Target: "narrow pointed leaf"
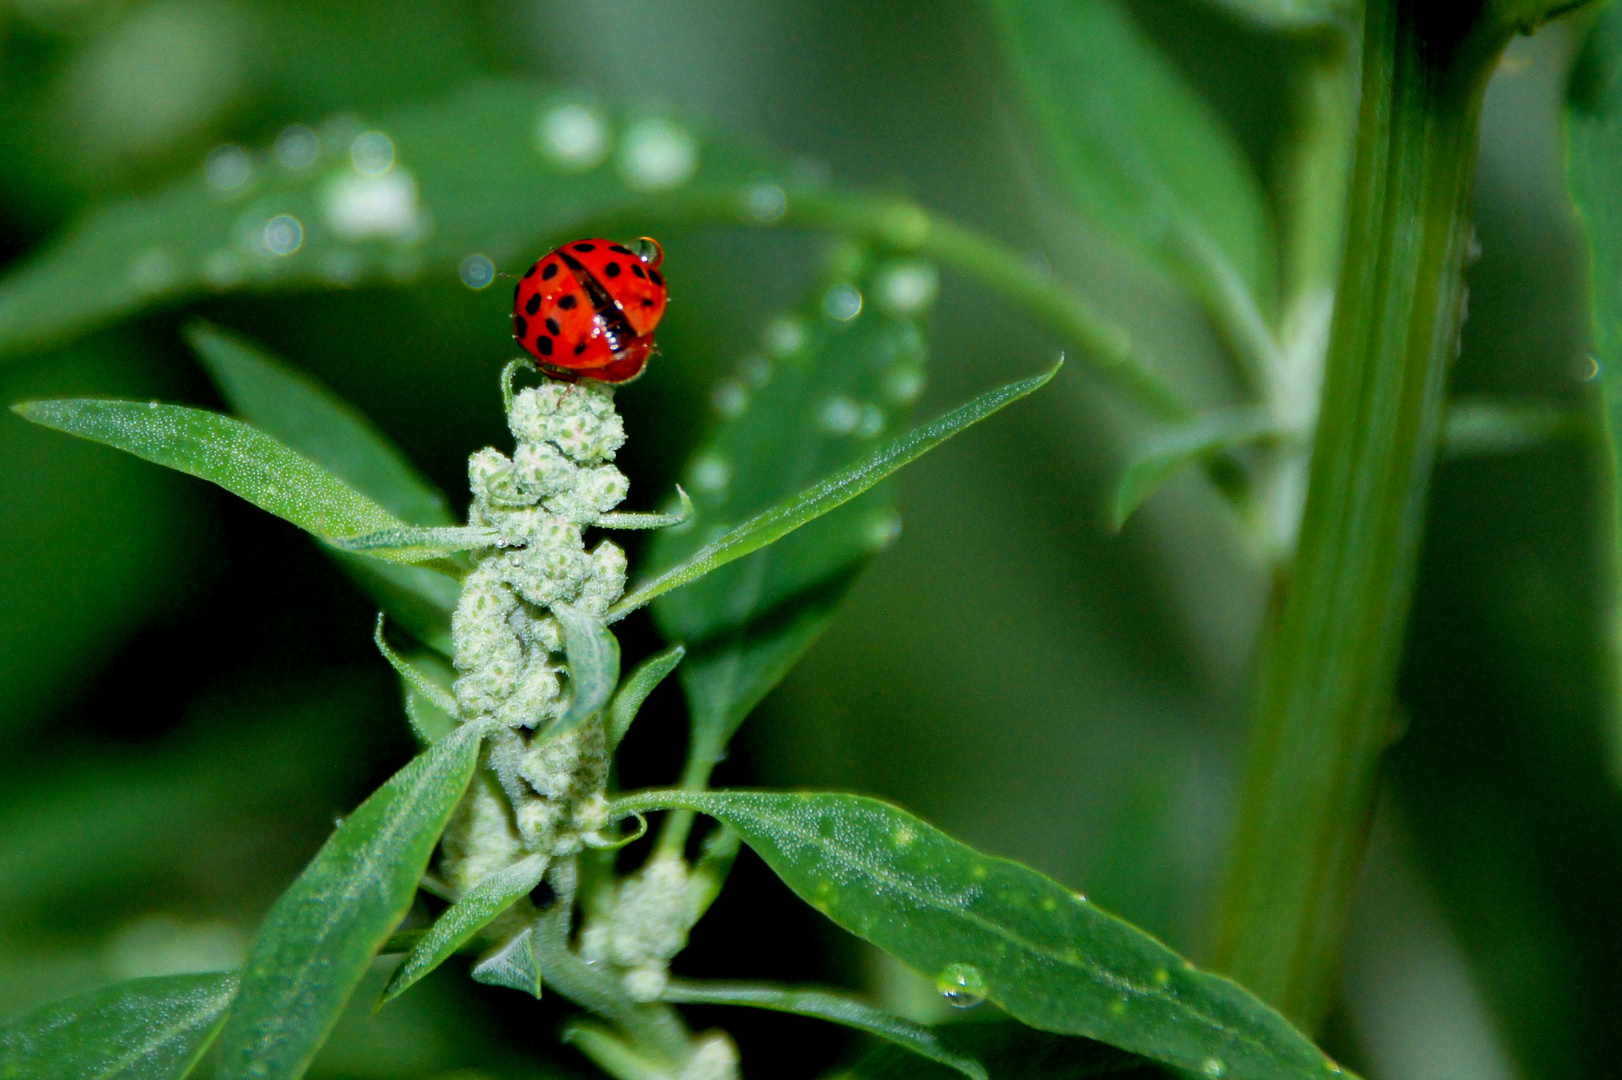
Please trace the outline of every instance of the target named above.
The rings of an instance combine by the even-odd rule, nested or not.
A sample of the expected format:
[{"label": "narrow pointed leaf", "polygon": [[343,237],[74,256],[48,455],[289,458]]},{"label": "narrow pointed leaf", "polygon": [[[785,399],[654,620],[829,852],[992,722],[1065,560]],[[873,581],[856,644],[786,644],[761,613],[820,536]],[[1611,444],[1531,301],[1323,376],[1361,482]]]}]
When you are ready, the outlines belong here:
[{"label": "narrow pointed leaf", "polygon": [[[386,510],[318,465],[247,423],[209,411],[184,406],[96,399],[27,402],[13,407],[13,411],[34,423],[118,448],[146,460],[210,481],[327,541],[403,527]],[[393,557],[416,562],[411,553],[395,552]]]},{"label": "narrow pointed leaf", "polygon": [[371,962],[409,909],[436,842],[471,779],[478,758],[480,732],[468,725],[447,736],[398,772],[348,817],[271,910],[250,953],[235,1006],[219,1038],[217,1080],[243,1080],[301,1076],[321,1046]]},{"label": "narrow pointed leaf", "polygon": [[495,547],[499,536],[492,530],[474,527],[451,526],[430,528],[414,527],[393,527],[375,532],[336,539],[331,544],[344,551],[409,562],[418,562],[463,552]]},{"label": "narrow pointed leaf", "polygon": [[382,1003],[397,996],[435,969],[522,897],[526,895],[540,883],[549,861],[548,855],[536,854],[488,876],[443,913],[395,971],[383,993]]},{"label": "narrow pointed leaf", "polygon": [[258,345],[202,320],[193,320],[185,329],[187,340],[231,409],[246,421],[327,470],[409,525],[434,527],[454,524],[446,499],[362,413],[311,376],[289,366]]},{"label": "narrow pointed leaf", "polygon": [[771,544],[801,526],[860,495],[890,475],[958,433],[1044,385],[1058,372],[1058,364],[1040,375],[1012,382],[985,394],[935,420],[887,442],[867,457],[799,493],[794,497],[755,516],[710,543],[704,545],[682,562],[633,590],[610,610],[610,618],[620,618],[664,593],[695,580],[717,568]]},{"label": "narrow pointed leaf", "polygon": [[[417,685],[419,679],[401,677],[403,706],[414,736],[421,748],[427,748],[457,729],[459,723],[454,706],[454,691],[455,671],[443,657],[436,653],[420,652],[402,659],[410,664],[415,675],[425,679],[438,689],[440,693],[427,693]],[[445,708],[445,697],[451,697],[450,708]]]},{"label": "narrow pointed leaf", "polygon": [[237,985],[236,973],[205,973],[136,979],[50,1003],[0,1026],[0,1077],[18,1080],[180,1080],[208,1047],[232,1001]]},{"label": "narrow pointed leaf", "polygon": [[1448,459],[1519,452],[1562,438],[1580,434],[1584,418],[1571,410],[1544,403],[1472,399],[1463,399],[1451,403],[1444,423],[1442,452]]},{"label": "narrow pointed leaf", "polygon": [[540,733],[538,737],[554,736],[570,730],[607,707],[619,682],[620,656],[618,641],[600,620],[576,608],[558,604],[551,609],[563,628],[564,650],[569,662],[569,679],[572,690],[570,703],[564,714],[553,724]]},{"label": "narrow pointed leaf", "polygon": [[393,649],[389,644],[385,635],[386,617],[380,612],[375,625],[374,641],[381,654],[404,682],[421,697],[442,713],[453,716],[457,713],[457,705],[451,690],[432,679],[429,674]]},{"label": "narrow pointed leaf", "polygon": [[645,660],[637,666],[618,688],[609,704],[607,718],[607,739],[610,753],[625,736],[645,700],[666,676],[676,669],[686,654],[685,646],[677,644]]},{"label": "narrow pointed leaf", "polygon": [[887,1013],[848,994],[819,989],[784,987],[767,984],[671,980],[661,999],[677,1004],[712,1004],[754,1007],[820,1019],[850,1027],[881,1038],[930,1061],[940,1063],[973,1080],[987,1080],[986,1068],[973,1058],[950,1051],[930,1029]]},{"label": "narrow pointed leaf", "polygon": [[1185,1069],[1235,1080],[1323,1080],[1333,1063],[1271,1007],[1222,976],[1199,971],[1160,942],[1031,869],[1007,860],[985,856],[895,807],[870,798],[840,794],[748,792],[651,792],[615,803],[615,813],[673,807],[708,814],[735,828],[791,889],[846,930],[877,945],[914,969],[993,1000],[1015,1018],[1044,1031],[1089,1037]]},{"label": "narrow pointed leaf", "polygon": [[470,975],[476,982],[518,990],[539,999],[543,994],[542,974],[534,952],[534,933],[532,929],[526,929],[481,960],[471,969]]},{"label": "narrow pointed leaf", "polygon": [[1023,93],[1053,176],[1075,210],[1105,227],[1120,241],[1151,256],[1194,290],[1240,342],[1265,341],[1276,278],[1272,220],[1261,185],[1232,134],[1134,21],[1124,4],[1109,0],[994,0],[992,6],[1011,73]]},{"label": "narrow pointed leaf", "polygon": [[1118,530],[1133,512],[1181,468],[1219,452],[1277,432],[1276,425],[1258,410],[1238,409],[1209,413],[1184,425],[1159,431],[1136,449],[1117,487],[1111,523]]}]

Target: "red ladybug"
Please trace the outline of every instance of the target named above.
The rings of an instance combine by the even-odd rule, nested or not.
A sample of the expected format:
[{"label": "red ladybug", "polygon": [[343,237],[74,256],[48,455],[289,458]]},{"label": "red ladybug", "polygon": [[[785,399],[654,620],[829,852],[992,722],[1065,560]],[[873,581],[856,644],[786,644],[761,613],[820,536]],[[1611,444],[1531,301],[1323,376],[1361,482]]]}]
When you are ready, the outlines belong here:
[{"label": "red ladybug", "polygon": [[653,333],[667,306],[667,289],[659,268],[664,253],[658,243],[647,237],[636,242],[640,252],[607,239],[591,238],[567,242],[538,260],[514,288],[514,338],[551,376],[570,381],[583,377],[609,383],[625,383],[640,375],[654,347]]}]

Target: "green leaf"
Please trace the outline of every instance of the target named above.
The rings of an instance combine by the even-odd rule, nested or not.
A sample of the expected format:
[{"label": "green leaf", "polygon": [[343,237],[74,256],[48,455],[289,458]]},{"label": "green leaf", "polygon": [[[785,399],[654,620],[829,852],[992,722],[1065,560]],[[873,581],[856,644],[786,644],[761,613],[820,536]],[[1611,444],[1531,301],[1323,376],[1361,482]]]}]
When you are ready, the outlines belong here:
[{"label": "green leaf", "polygon": [[833,991],[752,983],[703,982],[672,979],[661,996],[664,1001],[681,1004],[713,1004],[755,1007],[821,1019],[866,1032],[903,1048],[924,1059],[942,1064],[973,1080],[987,1080],[987,1071],[976,1059],[950,1051],[930,1029],[884,1012],[850,995]]},{"label": "green leaf", "polygon": [[1274,304],[1275,276],[1274,229],[1261,185],[1232,135],[1139,28],[1122,5],[1111,0],[991,0],[1009,66],[1024,95],[1056,180],[1076,211],[1101,223],[1120,241],[1148,253],[1187,284],[1224,324],[1243,352],[1269,358],[1275,349],[1266,319]]},{"label": "green leaf", "polygon": [[208,1047],[238,987],[236,973],[206,973],[135,979],[46,1005],[0,1026],[0,1078],[7,1080],[180,1080]]},{"label": "green leaf", "polygon": [[[456,729],[460,724],[454,708],[446,709],[445,704],[454,705],[454,685],[456,673],[449,663],[437,653],[420,652],[399,658],[410,666],[414,676],[401,675],[403,706],[413,733],[420,747],[425,748],[435,743]],[[440,692],[432,694],[420,688],[420,680],[425,680]]]},{"label": "green leaf", "polygon": [[[214,483],[327,541],[402,527],[386,510],[316,464],[244,422],[209,411],[184,406],[96,399],[27,402],[13,406],[13,411],[31,422],[118,448],[141,458]],[[402,550],[391,557],[414,561],[419,554]]]},{"label": "green leaf", "polygon": [[[1145,1059],[1090,1040],[1052,1035],[1008,1022],[950,1024],[936,1029],[937,1038],[951,1049],[983,1062],[993,1080],[1104,1080],[1109,1077],[1124,1080],[1152,1080],[1168,1076],[1168,1070]],[[917,1056],[893,1046],[885,1046],[868,1055],[845,1073],[851,1080],[950,1080],[953,1074],[943,1067],[921,1061]]]},{"label": "green leaf", "polygon": [[534,930],[527,928],[482,958],[471,970],[470,974],[474,981],[484,984],[518,990],[540,1000],[543,992],[541,972],[534,953]]},{"label": "green leaf", "polygon": [[856,463],[811,486],[791,498],[756,515],[694,551],[682,561],[634,589],[609,611],[610,619],[620,618],[664,593],[697,580],[716,569],[768,545],[865,492],[896,471],[958,433],[1044,385],[1058,372],[1059,363],[1040,375],[1012,382],[986,393],[934,421],[892,439]]},{"label": "green leaf", "polygon": [[362,413],[312,377],[290,367],[259,346],[203,320],[193,320],[185,329],[186,337],[231,409],[250,423],[323,468],[379,504],[400,521],[417,526],[446,526],[454,524],[445,496],[419,474],[402,453]]},{"label": "green leaf", "polygon": [[648,696],[681,662],[687,652],[683,645],[676,644],[645,660],[635,668],[619,687],[610,702],[606,719],[607,743],[610,753],[621,742]]},{"label": "green leaf", "polygon": [[569,664],[569,679],[572,692],[570,703],[565,713],[535,737],[540,738],[563,734],[600,712],[609,705],[619,681],[620,655],[618,641],[601,621],[578,609],[556,603],[551,610],[563,629],[564,648]]},{"label": "green leaf", "polygon": [[1191,463],[1254,440],[1277,433],[1277,424],[1259,410],[1242,408],[1208,413],[1186,424],[1157,431],[1137,447],[1117,487],[1112,514],[1112,526],[1119,530],[1133,512],[1180,469]]},{"label": "green leaf", "polygon": [[990,998],[1015,1018],[1044,1031],[1089,1037],[1185,1069],[1236,1080],[1323,1077],[1339,1069],[1273,1009],[1227,978],[1203,972],[1148,935],[1021,864],[983,855],[905,812],[874,799],[842,794],[745,792],[650,792],[621,799],[612,808],[616,814],[670,807],[708,814],[735,828],[791,889],[846,930],[877,945],[915,969],[938,979],[943,991]]},{"label": "green leaf", "polygon": [[331,544],[341,550],[387,559],[400,559],[415,562],[430,558],[441,558],[458,553],[486,549],[497,545],[500,536],[494,530],[472,526],[422,527],[398,526],[369,533],[335,540]]},{"label": "green leaf", "polygon": [[300,1076],[316,1054],[376,954],[408,910],[438,838],[471,779],[478,757],[481,732],[470,724],[447,736],[398,772],[348,817],[270,912],[249,955],[237,1001],[219,1039],[217,1077],[221,1080]]},{"label": "green leaf", "polygon": [[[386,616],[380,612],[376,621],[374,633],[374,643],[385,659],[408,687],[440,713],[453,717],[457,716],[458,708],[452,690],[433,679],[430,674],[396,652],[389,644],[385,636]],[[428,743],[438,740],[429,738]]]},{"label": "green leaf", "polygon": [[1445,457],[1454,458],[1519,452],[1560,438],[1579,434],[1583,427],[1583,418],[1571,410],[1544,403],[1489,400],[1485,399],[1459,399],[1450,404],[1444,424],[1442,450]]},{"label": "green leaf", "polygon": [[549,861],[549,856],[537,853],[492,874],[482,880],[440,916],[392,975],[379,1004],[393,999],[436,968],[517,901],[539,885]]}]

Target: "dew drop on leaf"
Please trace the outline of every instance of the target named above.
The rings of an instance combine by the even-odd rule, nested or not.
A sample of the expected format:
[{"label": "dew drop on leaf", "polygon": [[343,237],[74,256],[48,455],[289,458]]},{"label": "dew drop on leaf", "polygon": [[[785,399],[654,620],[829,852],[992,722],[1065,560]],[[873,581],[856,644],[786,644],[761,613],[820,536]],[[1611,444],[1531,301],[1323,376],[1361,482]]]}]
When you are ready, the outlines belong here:
[{"label": "dew drop on leaf", "polygon": [[986,981],[979,969],[969,964],[958,963],[947,966],[937,977],[936,984],[938,990],[952,1006],[963,1009],[972,1008],[984,1002],[988,992]]}]

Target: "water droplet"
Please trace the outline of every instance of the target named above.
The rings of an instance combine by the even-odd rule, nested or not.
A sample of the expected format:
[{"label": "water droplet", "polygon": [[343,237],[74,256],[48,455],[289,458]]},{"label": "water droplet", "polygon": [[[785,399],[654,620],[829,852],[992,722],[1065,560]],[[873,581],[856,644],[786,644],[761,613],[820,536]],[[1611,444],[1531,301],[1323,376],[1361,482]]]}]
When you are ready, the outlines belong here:
[{"label": "water droplet", "polygon": [[252,173],[252,162],[248,154],[241,146],[226,144],[215,148],[206,156],[204,170],[206,180],[211,187],[221,191],[235,191],[247,183]]},{"label": "water droplet", "polygon": [[982,973],[971,964],[955,963],[945,968],[938,976],[936,982],[937,989],[952,1006],[965,1009],[977,1006],[987,998],[988,988]]},{"label": "water droplet", "polygon": [[606,155],[609,143],[608,125],[596,110],[584,105],[570,103],[543,110],[536,127],[536,138],[539,149],[557,167],[565,171],[584,171],[599,165]]},{"label": "water droplet", "polygon": [[405,169],[395,169],[381,175],[341,174],[333,178],[324,191],[323,208],[328,223],[342,240],[407,237],[421,230],[422,224],[418,207],[417,187],[414,178]]},{"label": "water droplet", "polygon": [[283,129],[276,138],[273,149],[274,158],[280,166],[291,171],[300,171],[314,164],[320,153],[320,141],[314,131],[302,124],[294,124]]},{"label": "water droplet", "polygon": [[788,199],[782,188],[770,183],[760,183],[748,189],[743,195],[743,208],[746,215],[753,221],[764,224],[774,223],[782,218],[787,211]]},{"label": "water droplet", "polygon": [[293,215],[281,214],[268,220],[261,231],[260,242],[265,251],[275,256],[287,256],[296,252],[302,247],[304,239],[304,230],[301,222]]},{"label": "water droplet", "polygon": [[698,491],[710,494],[722,493],[729,485],[732,474],[731,465],[715,451],[707,451],[696,458],[691,467],[692,486]]},{"label": "water droplet", "polygon": [[799,322],[791,318],[784,317],[775,320],[766,328],[763,338],[767,351],[775,357],[784,358],[798,352],[805,344],[805,330]]},{"label": "water droplet", "polygon": [[749,356],[738,362],[738,376],[749,386],[756,389],[762,388],[770,382],[772,374],[772,366],[770,361],[760,356]]},{"label": "water droplet", "polygon": [[920,369],[912,367],[896,367],[887,372],[883,380],[883,390],[886,397],[891,401],[899,405],[907,405],[915,401],[922,392],[926,382],[924,374]]},{"label": "water droplet", "polygon": [[395,160],[395,148],[391,139],[384,133],[377,131],[366,131],[355,137],[350,147],[351,160],[356,170],[366,176],[381,176],[393,167]]},{"label": "water droplet", "polygon": [[[863,540],[868,550],[874,553],[887,549],[900,537],[902,530],[902,521],[894,511],[887,510],[876,514],[868,521],[863,531]],[[904,845],[911,842],[912,836],[910,830],[905,830],[907,840],[903,841],[899,831],[896,837],[897,843]]]},{"label": "water droplet", "polygon": [[1088,903],[1088,898],[1083,894],[1079,892],[1072,893],[1073,898],[1076,902],[1084,904]]},{"label": "water droplet", "polygon": [[848,398],[841,396],[833,396],[824,401],[817,414],[817,427],[830,434],[837,435],[851,434],[861,421],[860,408]]},{"label": "water droplet", "polygon": [[880,433],[884,428],[886,420],[884,412],[875,405],[865,402],[860,408],[860,416],[854,432],[860,438],[871,438]]},{"label": "water droplet", "polygon": [[739,381],[728,379],[718,383],[712,391],[712,403],[718,414],[729,419],[742,414],[748,406],[749,395],[747,390]]},{"label": "water droplet", "polygon": [[892,838],[895,844],[901,847],[907,847],[915,840],[915,833],[908,827],[903,825],[897,828],[892,834]]},{"label": "water droplet", "polygon": [[859,290],[848,284],[839,284],[830,288],[824,298],[824,311],[829,317],[839,321],[850,321],[860,314],[863,304],[863,297]]},{"label": "water droplet", "polygon": [[698,148],[692,137],[684,128],[665,118],[650,118],[636,123],[626,133],[622,142],[619,159],[620,170],[627,183],[640,190],[660,190],[679,186],[691,178],[698,166]]},{"label": "water droplet", "polygon": [[1326,1060],[1325,1067],[1326,1071],[1338,1075],[1343,1074],[1344,1070],[1342,1066],[1333,1060]]},{"label": "water droplet", "polygon": [[459,269],[459,277],[464,285],[473,290],[481,290],[489,286],[494,281],[495,271],[493,262],[484,254],[472,254],[463,260]]},{"label": "water droplet", "polygon": [[1600,365],[1594,356],[1590,355],[1582,358],[1579,367],[1579,379],[1583,381],[1590,381],[1596,378],[1600,371]]},{"label": "water droplet", "polygon": [[1220,1079],[1225,1073],[1226,1069],[1225,1065],[1219,1058],[1209,1057],[1204,1060],[1201,1065],[1201,1071],[1207,1076]]},{"label": "water droplet", "polygon": [[939,273],[931,263],[910,260],[891,263],[880,270],[876,278],[876,292],[880,303],[888,311],[899,316],[913,315],[926,309],[933,303],[939,289]]}]

